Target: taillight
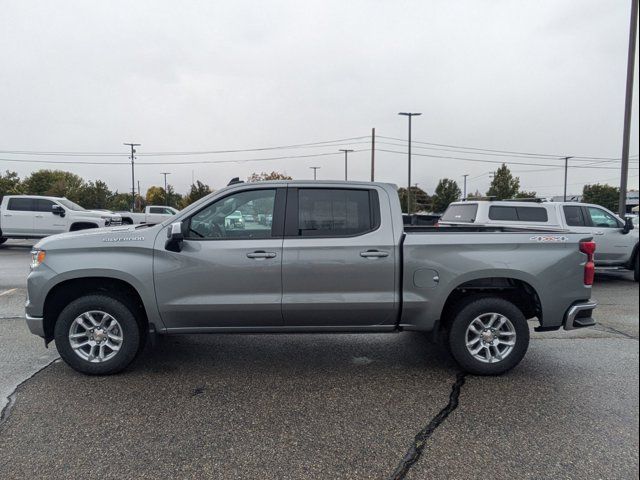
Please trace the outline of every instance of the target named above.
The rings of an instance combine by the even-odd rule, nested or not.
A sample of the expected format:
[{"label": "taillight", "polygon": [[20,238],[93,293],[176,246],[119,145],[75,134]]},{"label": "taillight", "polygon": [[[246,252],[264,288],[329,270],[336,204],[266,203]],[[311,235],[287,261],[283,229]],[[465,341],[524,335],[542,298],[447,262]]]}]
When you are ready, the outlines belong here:
[{"label": "taillight", "polygon": [[580,251],[587,255],[587,261],[584,268],[584,285],[593,285],[595,272],[594,255],[596,248],[595,242],[591,241],[580,242]]}]

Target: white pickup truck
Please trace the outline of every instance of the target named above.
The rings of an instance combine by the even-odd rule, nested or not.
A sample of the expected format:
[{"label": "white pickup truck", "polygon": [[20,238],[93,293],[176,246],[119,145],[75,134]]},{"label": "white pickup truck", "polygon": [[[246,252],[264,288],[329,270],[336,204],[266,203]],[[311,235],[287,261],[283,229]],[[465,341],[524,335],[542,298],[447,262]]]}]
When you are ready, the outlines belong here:
[{"label": "white pickup truck", "polygon": [[161,223],[179,212],[177,209],[169,206],[147,206],[144,212],[140,213],[136,212],[117,212],[121,215],[123,224],[142,224],[153,225]]},{"label": "white pickup truck", "polygon": [[614,213],[600,205],[572,202],[545,202],[537,200],[517,201],[464,201],[451,203],[437,224],[441,226],[469,225],[494,226],[524,228],[542,228],[576,232],[591,235],[596,243],[595,265],[600,269],[625,269],[634,271],[635,281],[639,280],[640,274],[638,249],[639,245],[639,235],[632,218],[622,219]]},{"label": "white pickup truck", "polygon": [[65,198],[42,196],[16,195],[5,195],[0,204],[0,245],[10,238],[24,239],[29,238],[41,238],[55,234],[86,229],[121,225],[122,221],[120,216],[112,212],[88,210]]}]

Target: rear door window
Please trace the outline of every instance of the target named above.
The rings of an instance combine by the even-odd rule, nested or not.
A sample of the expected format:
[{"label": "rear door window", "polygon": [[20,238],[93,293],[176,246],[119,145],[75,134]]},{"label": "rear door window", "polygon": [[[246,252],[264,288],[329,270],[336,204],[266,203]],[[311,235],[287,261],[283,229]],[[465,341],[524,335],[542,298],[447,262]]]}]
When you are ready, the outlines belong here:
[{"label": "rear door window", "polygon": [[583,208],[579,206],[564,206],[563,208],[567,225],[577,227],[582,227],[587,225],[585,219],[583,212]]},{"label": "rear door window", "polygon": [[478,204],[471,203],[469,204],[462,204],[450,205],[445,212],[441,220],[445,222],[456,222],[471,223],[475,222],[478,208]]},{"label": "rear door window", "polygon": [[30,198],[10,198],[8,204],[7,209],[13,211],[35,211],[35,203],[34,199]]},{"label": "rear door window", "polygon": [[376,229],[379,223],[374,210],[379,208],[377,202],[372,202],[373,195],[377,199],[376,191],[349,189],[299,188],[298,193],[298,211],[297,226],[298,234],[303,237],[339,237],[360,235]]}]

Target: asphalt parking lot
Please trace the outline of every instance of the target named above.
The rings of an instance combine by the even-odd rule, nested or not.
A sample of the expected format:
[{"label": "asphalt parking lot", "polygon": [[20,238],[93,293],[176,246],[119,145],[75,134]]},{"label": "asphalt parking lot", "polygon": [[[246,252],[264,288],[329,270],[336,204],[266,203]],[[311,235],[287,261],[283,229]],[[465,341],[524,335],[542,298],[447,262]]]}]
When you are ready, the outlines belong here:
[{"label": "asphalt parking lot", "polygon": [[30,243],[11,241],[0,247],[0,398],[11,397],[0,424],[0,478],[149,478],[390,479],[419,431],[427,426],[459,391],[458,406],[431,434],[422,455],[405,477],[410,479],[525,478],[638,478],[638,285],[629,273],[598,274],[593,296],[600,302],[597,327],[578,331],[534,334],[528,354],[517,368],[500,378],[460,377],[449,357],[418,334],[366,335],[224,335],[168,337],[139,357],[126,373],[109,377],[84,377],[56,360],[55,347],[45,351],[41,340],[29,334],[21,317]]}]

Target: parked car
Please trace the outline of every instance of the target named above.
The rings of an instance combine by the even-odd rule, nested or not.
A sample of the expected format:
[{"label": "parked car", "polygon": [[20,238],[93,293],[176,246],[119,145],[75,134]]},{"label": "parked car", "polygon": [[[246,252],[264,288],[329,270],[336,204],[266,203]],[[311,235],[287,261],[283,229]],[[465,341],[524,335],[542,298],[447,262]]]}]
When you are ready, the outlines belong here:
[{"label": "parked car", "polygon": [[621,219],[618,215],[599,205],[574,202],[491,201],[464,201],[451,203],[439,222],[439,226],[476,225],[535,228],[548,228],[560,231],[567,230],[588,235],[592,235],[597,246],[595,257],[596,268],[625,269],[634,271],[635,282],[639,280],[639,233],[632,218]]},{"label": "parked car", "polygon": [[40,238],[59,233],[87,229],[121,225],[121,217],[117,214],[108,211],[88,210],[65,198],[42,196],[20,195],[5,195],[0,204],[0,244],[11,238],[21,239]]},{"label": "parked car", "polygon": [[177,214],[179,211],[173,207],[165,206],[147,206],[144,212],[140,213],[134,212],[117,212],[121,215],[123,224],[143,224],[154,225],[160,223]]},{"label": "parked car", "polygon": [[[79,372],[107,375],[124,369],[140,351],[147,335],[237,332],[374,332],[421,331],[445,340],[458,364],[468,372],[491,375],[506,372],[521,361],[529,345],[528,319],[536,318],[539,331],[580,328],[594,325],[592,313],[597,304],[591,298],[594,244],[589,234],[500,227],[469,226],[454,228],[404,226],[396,186],[382,183],[281,181],[233,184],[190,205],[168,222],[148,228],[129,226],[83,234],[66,234],[49,237],[34,246],[25,315],[31,332],[44,338],[46,344],[54,339],[62,359]],[[228,228],[228,217],[252,201],[274,216],[270,228],[255,222],[242,229]]]}]

